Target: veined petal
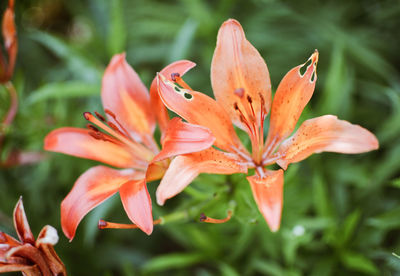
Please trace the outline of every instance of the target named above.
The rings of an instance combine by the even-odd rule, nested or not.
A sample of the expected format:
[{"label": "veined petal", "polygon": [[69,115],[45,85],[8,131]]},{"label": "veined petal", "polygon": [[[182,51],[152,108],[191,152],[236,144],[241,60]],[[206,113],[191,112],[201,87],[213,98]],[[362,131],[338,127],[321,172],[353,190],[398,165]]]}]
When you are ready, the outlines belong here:
[{"label": "veined petal", "polygon": [[6,258],[14,257],[22,257],[29,260],[29,261],[38,266],[39,269],[41,273],[41,275],[52,275],[50,270],[43,256],[39,250],[39,249],[28,243],[25,244],[17,247],[12,248],[8,251],[6,255]]},{"label": "veined petal", "polygon": [[284,181],[283,174],[283,170],[279,169],[281,170],[275,171],[271,171],[269,170],[265,172],[265,176],[261,177],[257,175],[247,177],[248,182],[249,181],[253,194],[255,200],[260,211],[264,217],[270,228],[273,233],[279,230],[280,225],[283,202],[283,185]]},{"label": "veined petal", "polygon": [[29,269],[33,266],[31,265],[25,264],[13,263],[9,264],[5,263],[0,263],[0,273],[11,272],[13,272],[24,271]]},{"label": "veined petal", "polygon": [[[217,100],[229,114],[233,122],[239,127],[247,130],[242,123],[238,112],[234,107],[236,103],[240,110],[246,113],[244,117],[248,118],[253,117],[250,107],[243,106],[243,104],[248,105],[247,97],[251,98],[257,124],[259,127],[263,121],[261,117],[261,110],[264,109],[263,114],[268,114],[271,102],[271,87],[269,74],[267,66],[264,60],[259,53],[254,47],[246,38],[242,27],[238,21],[230,19],[223,23],[219,30],[218,34],[217,43],[212,62],[211,71],[211,78],[214,94]],[[239,100],[244,97],[244,102]],[[239,97],[237,91],[241,94]]]},{"label": "veined petal", "polygon": [[228,115],[224,109],[214,100],[206,95],[195,91],[190,91],[186,89],[180,88],[172,82],[167,80],[164,76],[158,73],[158,89],[160,97],[164,103],[168,108],[182,117],[190,123],[203,126],[211,130],[212,134],[216,137],[215,145],[218,147],[227,151],[232,151],[232,148],[242,148],[241,144]]},{"label": "veined petal", "polygon": [[5,255],[8,250],[13,247],[19,246],[23,243],[21,243],[12,237],[3,232],[0,231],[0,262],[6,262]]},{"label": "veined petal", "polygon": [[122,185],[120,189],[120,196],[125,210],[130,220],[140,228],[144,232],[148,235],[152,234],[153,228],[153,223],[152,210],[151,199],[147,189],[145,178],[142,179],[129,181]]},{"label": "veined petal", "polygon": [[185,155],[181,155],[174,158],[169,167],[156,191],[157,203],[162,206],[166,200],[181,192],[195,178],[201,173],[224,174],[247,173],[247,168],[246,164],[243,164],[240,158],[234,154],[223,152],[210,147],[209,149],[195,153]]},{"label": "veined petal", "polygon": [[284,77],[280,83],[274,97],[272,104],[270,123],[270,127],[266,144],[266,149],[272,141],[277,144],[286,138],[292,133],[301,114],[304,108],[312,96],[317,78],[316,71],[316,67],[318,60],[318,51],[315,51],[309,59],[311,63],[307,68],[304,74],[301,74],[300,70],[306,63],[298,66],[289,71]]},{"label": "veined petal", "polygon": [[89,135],[90,130],[66,127],[57,129],[49,133],[44,140],[44,149],[50,151],[63,153],[78,157],[90,159],[102,162],[120,168],[136,168],[143,169],[147,167],[147,162],[134,155],[129,147],[124,144],[96,139]]},{"label": "veined petal", "polygon": [[[110,62],[104,74],[102,82],[102,91],[101,95],[104,108],[109,110],[115,114],[116,118],[131,135],[133,137],[139,141],[147,141],[151,137],[155,127],[155,117],[153,112],[153,108],[150,103],[149,93],[137,74],[131,66],[125,61],[125,53],[114,56]],[[109,120],[117,124],[112,116],[107,114]]]},{"label": "veined petal", "polygon": [[[151,105],[154,111],[160,128],[162,133],[166,131],[168,124],[169,120],[169,116],[167,110],[161,100],[158,94],[157,83],[157,77],[155,77],[152,82],[150,89],[150,95]],[[170,64],[161,70],[160,73],[164,76],[169,80],[171,80],[171,74],[178,73],[181,77],[188,71],[196,65],[196,64],[190,61],[186,60],[180,60]]]},{"label": "veined petal", "polygon": [[210,130],[202,126],[185,123],[179,118],[175,116],[170,122],[163,141],[163,145],[162,150],[153,160],[153,162],[160,161],[167,158],[178,155],[186,154],[196,152],[207,149],[213,145],[215,138],[212,134]]},{"label": "veined petal", "polygon": [[339,120],[336,116],[328,115],[323,116],[307,120],[301,125],[294,135],[283,142],[277,152],[284,157],[277,161],[278,165],[285,169],[287,168],[288,164],[298,162],[306,158],[314,153],[319,153],[324,151],[329,152],[334,152],[352,154],[367,152],[378,149],[379,145],[378,141],[374,135],[366,129],[343,120]]},{"label": "veined petal", "polygon": [[35,244],[35,239],[31,231],[25,212],[22,200],[21,196],[15,207],[13,216],[14,224],[15,229],[19,238],[21,242],[26,243]]},{"label": "veined petal", "polygon": [[97,166],[91,168],[81,175],[75,183],[72,189],[63,201],[61,205],[61,223],[64,234],[71,240],[73,239],[78,225],[84,216],[91,210],[117,192],[121,185],[136,177],[145,177],[142,173],[135,172],[132,170],[117,170],[102,166]]}]

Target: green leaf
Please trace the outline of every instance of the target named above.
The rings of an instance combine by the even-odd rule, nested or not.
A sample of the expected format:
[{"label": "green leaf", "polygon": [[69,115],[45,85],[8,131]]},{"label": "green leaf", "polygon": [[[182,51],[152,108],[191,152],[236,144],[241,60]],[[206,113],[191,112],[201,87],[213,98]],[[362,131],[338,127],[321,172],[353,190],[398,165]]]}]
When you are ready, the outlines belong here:
[{"label": "green leaf", "polygon": [[351,270],[373,275],[378,273],[378,270],[373,262],[364,256],[358,253],[347,251],[349,252],[344,252],[341,256],[341,260],[343,264],[344,265]]},{"label": "green leaf", "polygon": [[65,41],[53,35],[43,32],[39,31],[35,31],[29,36],[34,40],[40,43],[52,51],[56,55],[67,63],[71,72],[76,76],[83,80],[94,82],[101,79],[102,72],[97,68],[95,64],[91,61],[82,53],[75,48],[74,48]]},{"label": "green leaf", "polygon": [[169,62],[170,63],[177,60],[185,58],[187,55],[188,50],[192,44],[195,33],[198,26],[198,22],[194,21],[195,20],[189,18],[182,27],[178,33],[172,46],[170,55],[168,63]]},{"label": "green leaf", "polygon": [[70,81],[66,82],[49,83],[44,85],[31,93],[27,100],[28,104],[33,104],[42,101],[50,99],[58,98],[65,98],[80,97],[96,95],[100,95],[100,89],[101,89],[99,84],[90,84],[85,82],[79,81]]},{"label": "green leaf", "polygon": [[341,244],[345,244],[350,241],[355,231],[356,227],[359,222],[361,216],[361,212],[358,210],[356,210],[347,216],[344,222],[343,227],[341,231],[341,233],[339,237]]},{"label": "green leaf", "polygon": [[221,263],[219,266],[219,270],[220,270],[222,276],[239,276],[240,274],[231,266],[225,263]]},{"label": "green leaf", "polygon": [[110,12],[110,25],[109,29],[107,43],[108,41],[108,51],[110,55],[112,55],[123,52],[126,46],[126,37],[127,39],[126,28],[124,22],[124,12],[123,5],[121,0],[115,0],[108,3],[111,5]]},{"label": "green leaf", "polygon": [[151,272],[156,272],[163,271],[169,269],[175,269],[187,267],[203,261],[206,258],[202,254],[194,253],[175,253],[173,254],[169,254],[160,256],[152,259],[143,266],[143,271],[148,273]]},{"label": "green leaf", "polygon": [[367,224],[377,228],[380,229],[389,230],[394,229],[400,227],[400,207],[397,207],[393,209],[383,213],[377,216],[370,218],[367,220]]}]

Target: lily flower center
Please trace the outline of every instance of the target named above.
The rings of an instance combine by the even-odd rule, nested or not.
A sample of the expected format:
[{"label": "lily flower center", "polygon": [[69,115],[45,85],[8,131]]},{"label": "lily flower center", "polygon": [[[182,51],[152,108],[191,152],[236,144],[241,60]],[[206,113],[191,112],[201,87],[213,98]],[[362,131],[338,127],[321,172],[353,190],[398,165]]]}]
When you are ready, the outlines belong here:
[{"label": "lily flower center", "polygon": [[[264,142],[264,121],[267,114],[265,107],[265,102],[264,98],[260,92],[259,99],[254,99],[248,94],[244,88],[238,88],[234,90],[234,94],[237,98],[237,101],[234,102],[234,108],[238,114],[239,118],[241,122],[245,127],[250,138],[252,147],[252,155],[251,157],[256,166],[262,165],[262,157]],[[257,102],[261,105],[258,113],[255,111]]]},{"label": "lily flower center", "polygon": [[[122,144],[126,146],[131,149],[133,154],[137,156],[141,159],[148,163],[152,160],[155,155],[155,153],[151,150],[145,146],[133,140],[126,129],[119,123],[114,113],[108,110],[104,111],[113,118],[117,125],[111,122],[106,120],[103,116],[96,112],[95,113],[96,116],[89,112],[84,112],[84,118],[92,124],[88,124],[87,127],[90,131],[89,130],[89,135],[96,139],[106,141],[112,143],[121,145]],[[100,131],[99,128],[106,132],[106,133]]]}]

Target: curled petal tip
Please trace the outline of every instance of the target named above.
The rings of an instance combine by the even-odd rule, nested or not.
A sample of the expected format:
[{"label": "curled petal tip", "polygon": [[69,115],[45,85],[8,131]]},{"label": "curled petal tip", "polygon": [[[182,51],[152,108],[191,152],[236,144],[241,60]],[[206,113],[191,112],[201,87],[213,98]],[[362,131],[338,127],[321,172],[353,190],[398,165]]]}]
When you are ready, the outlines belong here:
[{"label": "curled petal tip", "polygon": [[235,19],[231,18],[227,20],[223,23],[223,25],[221,26],[228,25],[232,24],[240,26],[242,25]]},{"label": "curled petal tip", "polygon": [[108,71],[113,70],[119,65],[123,62],[124,62],[126,58],[126,54],[124,51],[123,53],[117,54],[114,55],[111,60],[109,65],[108,66],[106,70]]},{"label": "curled petal tip", "polygon": [[318,50],[316,48],[313,54],[312,54],[310,58],[310,59],[313,61],[311,62],[316,64],[318,62],[319,54]]}]

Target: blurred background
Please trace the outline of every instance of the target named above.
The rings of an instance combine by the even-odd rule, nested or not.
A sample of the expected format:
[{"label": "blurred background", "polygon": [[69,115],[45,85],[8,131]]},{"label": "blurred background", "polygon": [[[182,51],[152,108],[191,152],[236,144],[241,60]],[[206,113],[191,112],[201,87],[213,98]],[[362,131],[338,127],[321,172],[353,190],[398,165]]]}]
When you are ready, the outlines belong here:
[{"label": "blurred background", "polygon": [[[187,0],[174,1],[74,0],[16,0],[16,21],[18,30],[19,50],[13,82],[19,95],[19,109],[13,124],[6,128],[5,139],[1,149],[0,188],[0,230],[15,235],[12,225],[12,211],[19,197],[23,195],[25,208],[33,231],[36,235],[44,224],[51,224],[59,230],[60,241],[55,248],[71,275],[310,275],[400,275],[400,265],[400,217],[400,1],[366,0],[362,1],[226,0],[217,1]],[[149,237],[139,230],[97,230],[97,222],[100,217],[115,222],[129,223],[117,194],[90,213],[79,226],[75,239],[70,244],[60,229],[60,203],[81,173],[98,162],[48,152],[40,163],[23,166],[6,161],[13,152],[42,152],[43,139],[48,132],[62,126],[84,127],[86,122],[81,114],[85,111],[101,111],[100,84],[103,71],[113,54],[126,51],[128,60],[148,87],[157,72],[170,62],[182,58],[196,61],[197,65],[184,79],[195,89],[211,95],[210,66],[219,26],[230,17],[240,21],[250,42],[258,49],[268,64],[274,91],[287,70],[304,62],[316,48],[320,53],[316,91],[299,121],[329,113],[367,128],[376,134],[380,142],[379,151],[357,155],[344,155],[329,153],[314,155],[301,163],[290,165],[285,175],[284,207],[281,230],[272,234],[258,211],[244,175],[220,176],[202,175],[182,193],[160,208],[155,204],[154,193],[158,182],[149,183],[149,189],[153,199],[154,217],[168,216],[169,222],[156,228]],[[225,224],[211,225],[199,222],[200,213],[223,219],[233,202],[237,202],[233,218]],[[0,88],[0,118],[4,117],[11,102],[7,91]],[[0,7],[4,10],[7,3],[3,0]]]}]

